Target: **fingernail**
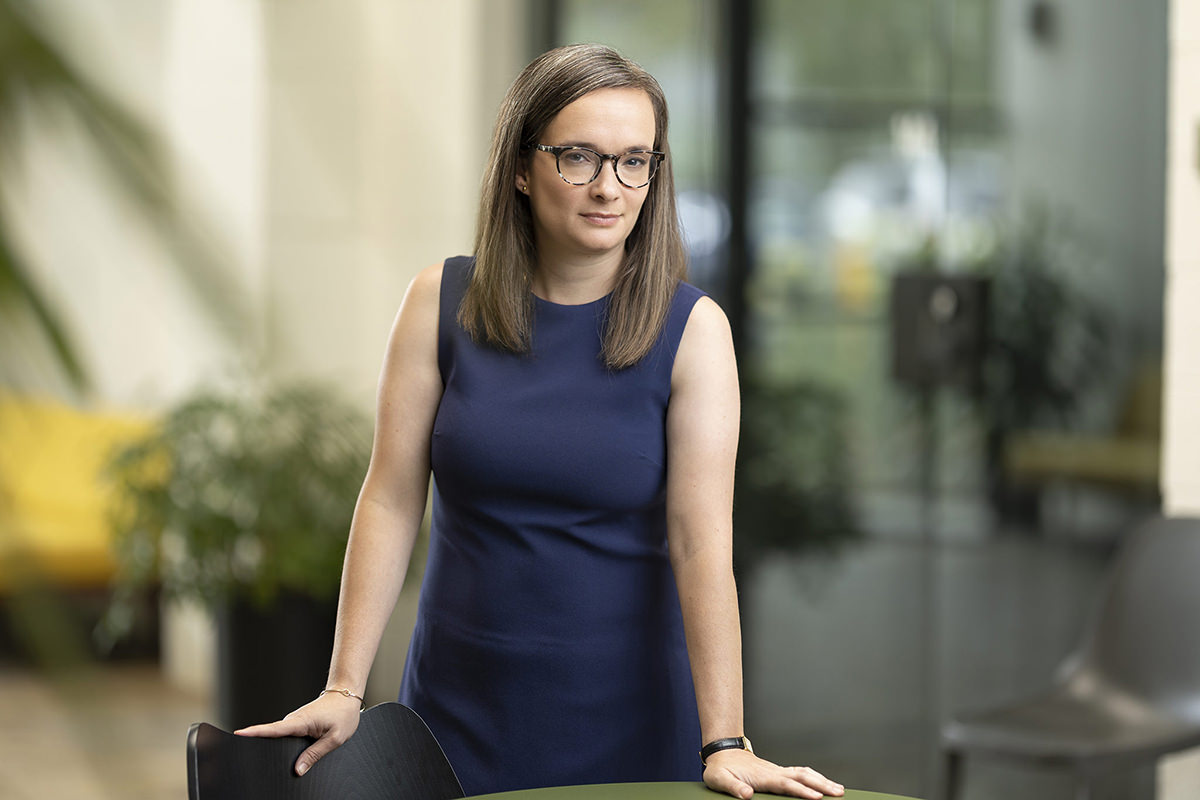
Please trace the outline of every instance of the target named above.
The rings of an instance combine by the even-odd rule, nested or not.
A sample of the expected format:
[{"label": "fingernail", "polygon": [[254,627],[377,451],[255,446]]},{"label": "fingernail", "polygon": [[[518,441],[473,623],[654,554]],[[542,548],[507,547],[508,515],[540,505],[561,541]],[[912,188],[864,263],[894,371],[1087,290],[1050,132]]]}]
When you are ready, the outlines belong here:
[{"label": "fingernail", "polygon": [[303,776],[309,769],[309,764],[302,762],[297,766],[297,775]]}]

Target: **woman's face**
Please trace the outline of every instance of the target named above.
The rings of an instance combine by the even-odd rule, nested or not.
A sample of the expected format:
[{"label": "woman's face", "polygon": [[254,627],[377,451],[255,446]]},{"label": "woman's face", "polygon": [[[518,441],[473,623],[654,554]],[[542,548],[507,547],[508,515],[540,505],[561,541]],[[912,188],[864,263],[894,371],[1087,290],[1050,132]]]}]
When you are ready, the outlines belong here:
[{"label": "woman's face", "polygon": [[[516,189],[527,193],[531,206],[539,258],[543,264],[612,258],[618,265],[624,253],[624,243],[637,222],[650,185],[631,190],[617,180],[611,159],[604,162],[599,175],[588,185],[571,185],[558,174],[554,153],[533,150],[518,172]],[[602,154],[622,154],[632,150],[652,150],[655,143],[655,118],[651,100],[643,90],[630,88],[596,90],[567,105],[553,119],[536,143],[551,146],[573,145],[589,148]]]}]

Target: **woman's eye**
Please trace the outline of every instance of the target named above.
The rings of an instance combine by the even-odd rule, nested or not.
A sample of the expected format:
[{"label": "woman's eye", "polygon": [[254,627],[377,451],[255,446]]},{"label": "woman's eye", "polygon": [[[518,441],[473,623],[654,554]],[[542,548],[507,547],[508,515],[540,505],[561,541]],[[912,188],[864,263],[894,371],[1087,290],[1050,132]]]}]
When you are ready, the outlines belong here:
[{"label": "woman's eye", "polygon": [[589,161],[587,154],[579,151],[569,151],[563,154],[563,158],[569,163],[574,164],[581,164]]},{"label": "woman's eye", "polygon": [[631,155],[625,157],[622,161],[623,166],[636,169],[641,168],[646,165],[646,159],[640,155]]}]

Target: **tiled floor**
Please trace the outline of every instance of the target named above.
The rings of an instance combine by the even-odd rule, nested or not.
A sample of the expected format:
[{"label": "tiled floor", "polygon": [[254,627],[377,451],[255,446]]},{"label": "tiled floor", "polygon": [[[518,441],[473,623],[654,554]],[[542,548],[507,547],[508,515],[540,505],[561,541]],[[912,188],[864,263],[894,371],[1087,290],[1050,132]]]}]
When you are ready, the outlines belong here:
[{"label": "tiled floor", "polygon": [[208,702],[166,686],[154,665],[121,665],[82,669],[69,677],[53,678],[22,667],[0,667],[0,799],[11,800],[159,800],[186,797],[185,746],[189,724],[208,717]]}]

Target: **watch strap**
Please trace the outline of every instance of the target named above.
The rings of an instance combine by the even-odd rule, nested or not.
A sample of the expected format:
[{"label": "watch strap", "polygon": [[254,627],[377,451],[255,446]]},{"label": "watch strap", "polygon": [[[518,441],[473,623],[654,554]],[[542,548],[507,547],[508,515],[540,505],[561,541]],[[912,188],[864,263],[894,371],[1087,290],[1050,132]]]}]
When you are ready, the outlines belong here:
[{"label": "watch strap", "polygon": [[717,739],[705,745],[700,749],[700,755],[702,767],[710,756],[719,751],[729,749],[743,749],[753,753],[753,749],[749,740],[746,736]]}]

